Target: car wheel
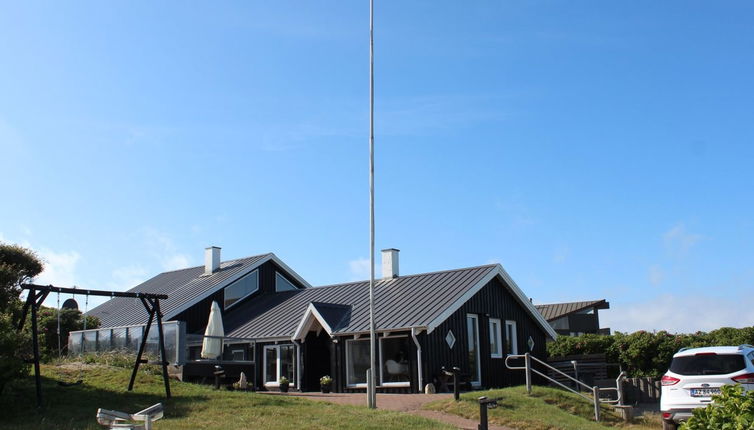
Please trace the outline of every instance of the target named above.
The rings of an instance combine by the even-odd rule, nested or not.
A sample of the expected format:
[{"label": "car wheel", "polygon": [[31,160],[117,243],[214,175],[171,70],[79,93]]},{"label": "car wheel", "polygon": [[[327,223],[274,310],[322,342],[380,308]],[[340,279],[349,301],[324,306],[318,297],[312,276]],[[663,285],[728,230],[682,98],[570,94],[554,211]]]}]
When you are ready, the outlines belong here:
[{"label": "car wheel", "polygon": [[664,421],[663,419],[663,430],[677,430],[678,426],[675,422],[669,421]]}]

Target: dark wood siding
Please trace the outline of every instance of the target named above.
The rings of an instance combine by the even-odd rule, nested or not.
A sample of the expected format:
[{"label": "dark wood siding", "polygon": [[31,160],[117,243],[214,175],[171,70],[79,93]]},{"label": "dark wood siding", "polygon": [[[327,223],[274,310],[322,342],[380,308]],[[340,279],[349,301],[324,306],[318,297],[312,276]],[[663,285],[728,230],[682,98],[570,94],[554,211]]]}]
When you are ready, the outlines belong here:
[{"label": "dark wood siding", "polygon": [[183,321],[186,322],[186,327],[187,333],[199,333],[203,334],[207,325],[212,302],[216,300],[222,309],[223,297],[223,291],[221,290],[214,293],[208,297],[200,301],[186,310],[177,315],[173,320]]},{"label": "dark wood siding", "polygon": [[[525,378],[522,371],[513,371],[506,369],[503,358],[490,358],[489,318],[499,318],[504,326],[506,320],[516,320],[517,338],[517,349],[520,354],[530,351],[527,342],[530,336],[534,342],[532,354],[543,360],[546,358],[546,334],[524,308],[520,302],[510,293],[500,280],[496,278],[491,281],[471,298],[431,333],[420,335],[424,365],[424,383],[436,380],[441,371],[442,366],[448,367],[459,366],[465,374],[469,373],[468,341],[467,332],[467,314],[477,314],[479,319],[479,330],[481,366],[481,383],[483,387],[502,387],[523,384]],[[457,340],[452,349],[447,345],[445,338],[450,329]]]}]

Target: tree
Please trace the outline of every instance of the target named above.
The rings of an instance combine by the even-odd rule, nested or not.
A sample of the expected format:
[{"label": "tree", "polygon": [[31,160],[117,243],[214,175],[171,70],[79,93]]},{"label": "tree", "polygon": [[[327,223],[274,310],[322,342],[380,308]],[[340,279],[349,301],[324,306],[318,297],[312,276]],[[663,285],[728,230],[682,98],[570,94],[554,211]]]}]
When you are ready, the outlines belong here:
[{"label": "tree", "polygon": [[43,265],[35,253],[28,249],[15,245],[0,243],[0,394],[8,381],[28,374],[28,366],[21,355],[21,351],[29,339],[23,332],[18,332],[14,323],[20,318],[21,308],[20,296],[21,290],[20,286],[43,271]]}]

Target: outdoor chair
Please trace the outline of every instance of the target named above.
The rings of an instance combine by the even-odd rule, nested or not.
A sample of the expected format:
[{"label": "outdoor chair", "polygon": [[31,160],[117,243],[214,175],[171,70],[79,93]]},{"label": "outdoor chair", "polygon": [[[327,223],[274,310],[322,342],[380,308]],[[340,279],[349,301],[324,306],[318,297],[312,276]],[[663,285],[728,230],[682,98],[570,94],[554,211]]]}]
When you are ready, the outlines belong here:
[{"label": "outdoor chair", "polygon": [[161,402],[156,404],[133,414],[129,414],[124,412],[104,409],[98,409],[97,414],[97,422],[102,425],[113,429],[126,430],[124,429],[139,430],[151,430],[153,422],[163,418],[163,406]]}]

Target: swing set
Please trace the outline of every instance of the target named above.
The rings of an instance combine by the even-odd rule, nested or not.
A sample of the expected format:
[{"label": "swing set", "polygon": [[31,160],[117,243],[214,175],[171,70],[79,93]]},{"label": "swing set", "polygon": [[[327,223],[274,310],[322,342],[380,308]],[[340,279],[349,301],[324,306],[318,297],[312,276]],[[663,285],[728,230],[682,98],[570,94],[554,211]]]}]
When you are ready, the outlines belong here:
[{"label": "swing set", "polygon": [[[32,337],[33,359],[35,374],[37,407],[42,407],[39,342],[38,337],[37,314],[40,307],[51,291],[58,294],[58,306],[60,294],[84,294],[86,298],[86,307],[84,315],[84,326],[86,330],[86,312],[88,308],[89,296],[100,296],[113,298],[118,297],[135,298],[140,300],[149,315],[141,341],[130,379],[128,391],[132,391],[138,369],[141,363],[156,364],[161,365],[164,384],[167,399],[171,397],[168,375],[162,320],[162,314],[160,310],[160,300],[168,299],[168,295],[147,293],[107,291],[101,290],[86,290],[74,288],[68,288],[30,284],[25,284],[20,287],[28,291],[28,293],[17,329],[19,333],[23,328],[27,315],[30,310]],[[156,316],[159,337],[160,361],[152,362],[142,358],[146,345],[148,333]],[[59,354],[61,354],[60,339],[60,309],[58,309],[58,338]],[[72,383],[62,383],[66,386],[77,385],[83,381],[79,381]]]}]

